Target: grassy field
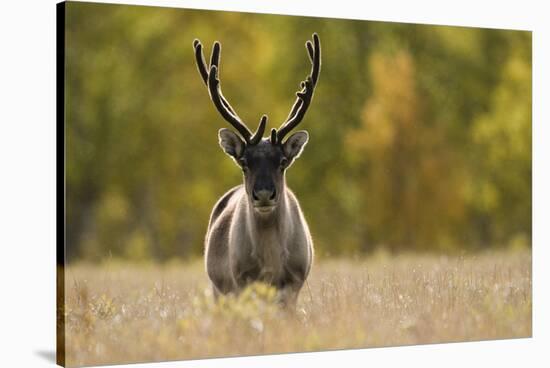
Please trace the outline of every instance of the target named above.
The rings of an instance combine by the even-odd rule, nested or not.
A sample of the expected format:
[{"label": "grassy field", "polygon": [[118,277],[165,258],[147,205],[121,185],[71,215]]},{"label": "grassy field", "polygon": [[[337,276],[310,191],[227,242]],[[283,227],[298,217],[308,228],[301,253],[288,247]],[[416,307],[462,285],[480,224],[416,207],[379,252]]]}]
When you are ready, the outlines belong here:
[{"label": "grassy field", "polygon": [[69,366],[188,359],[211,357],[388,346],[521,337],[531,337],[531,251],[510,251],[459,257],[401,255],[393,257],[382,253],[360,260],[318,260],[300,296],[296,313],[282,312],[271,302],[274,291],[263,285],[254,285],[238,298],[226,298],[218,304],[213,303],[207,279],[201,262],[160,265],[141,265],[110,262],[100,266],[80,264],[66,268],[66,361]]}]

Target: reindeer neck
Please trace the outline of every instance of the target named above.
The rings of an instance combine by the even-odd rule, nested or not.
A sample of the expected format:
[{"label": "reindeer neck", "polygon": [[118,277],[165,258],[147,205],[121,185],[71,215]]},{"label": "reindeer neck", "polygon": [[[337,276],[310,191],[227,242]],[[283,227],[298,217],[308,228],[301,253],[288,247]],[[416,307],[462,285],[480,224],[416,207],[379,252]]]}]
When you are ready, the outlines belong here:
[{"label": "reindeer neck", "polygon": [[272,213],[267,216],[258,215],[250,205],[248,209],[248,223],[249,227],[248,231],[251,238],[252,254],[255,259],[259,260],[260,264],[272,270],[280,270],[280,261],[285,253],[286,249],[285,241],[288,224],[288,213],[288,200],[285,187],[276,209]]}]

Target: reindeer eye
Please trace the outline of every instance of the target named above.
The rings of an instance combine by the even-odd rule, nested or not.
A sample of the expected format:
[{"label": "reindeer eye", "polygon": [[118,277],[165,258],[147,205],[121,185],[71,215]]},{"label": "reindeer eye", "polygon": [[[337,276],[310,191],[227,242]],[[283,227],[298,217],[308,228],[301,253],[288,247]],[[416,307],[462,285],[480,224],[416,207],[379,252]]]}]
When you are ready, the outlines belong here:
[{"label": "reindeer eye", "polygon": [[288,159],[286,158],[282,158],[280,162],[280,166],[281,168],[285,168],[286,167],[288,163]]}]

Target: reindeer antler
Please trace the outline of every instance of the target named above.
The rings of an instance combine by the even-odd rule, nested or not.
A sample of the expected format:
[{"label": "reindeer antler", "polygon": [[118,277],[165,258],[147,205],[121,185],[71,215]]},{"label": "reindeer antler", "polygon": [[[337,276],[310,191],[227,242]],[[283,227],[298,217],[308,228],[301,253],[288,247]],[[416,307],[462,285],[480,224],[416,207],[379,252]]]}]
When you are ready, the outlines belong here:
[{"label": "reindeer antler", "polygon": [[315,32],[313,35],[313,44],[308,40],[305,45],[308,52],[308,55],[312,64],[312,68],[310,73],[307,77],[305,81],[301,82],[301,90],[296,93],[297,98],[291,109],[286,121],[281,126],[278,132],[272,130],[271,137],[272,144],[282,143],[283,138],[294,128],[301,122],[311,102],[318,79],[320,71],[321,61],[321,54],[320,41],[318,36]]},{"label": "reindeer antler", "polygon": [[217,109],[224,119],[232,125],[241,135],[248,145],[255,145],[260,141],[263,135],[267,121],[267,116],[263,115],[260,121],[258,128],[253,136],[250,131],[223,95],[221,89],[219,77],[219,66],[221,47],[219,42],[214,42],[209,68],[207,68],[202,49],[202,45],[198,39],[195,39],[193,43],[198,70],[204,82],[207,87],[212,101]]}]

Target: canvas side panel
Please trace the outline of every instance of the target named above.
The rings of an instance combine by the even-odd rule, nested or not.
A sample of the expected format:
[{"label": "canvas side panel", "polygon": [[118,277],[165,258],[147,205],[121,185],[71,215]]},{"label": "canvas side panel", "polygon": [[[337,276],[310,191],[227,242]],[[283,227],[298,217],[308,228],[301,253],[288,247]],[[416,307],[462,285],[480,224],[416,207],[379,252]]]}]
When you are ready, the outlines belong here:
[{"label": "canvas side panel", "polygon": [[56,147],[57,151],[56,180],[56,221],[57,225],[56,238],[56,267],[57,295],[56,299],[57,303],[56,330],[56,361],[58,365],[65,366],[65,249],[65,223],[66,219],[65,214],[65,24],[66,2],[56,4],[56,127],[57,143]]}]

